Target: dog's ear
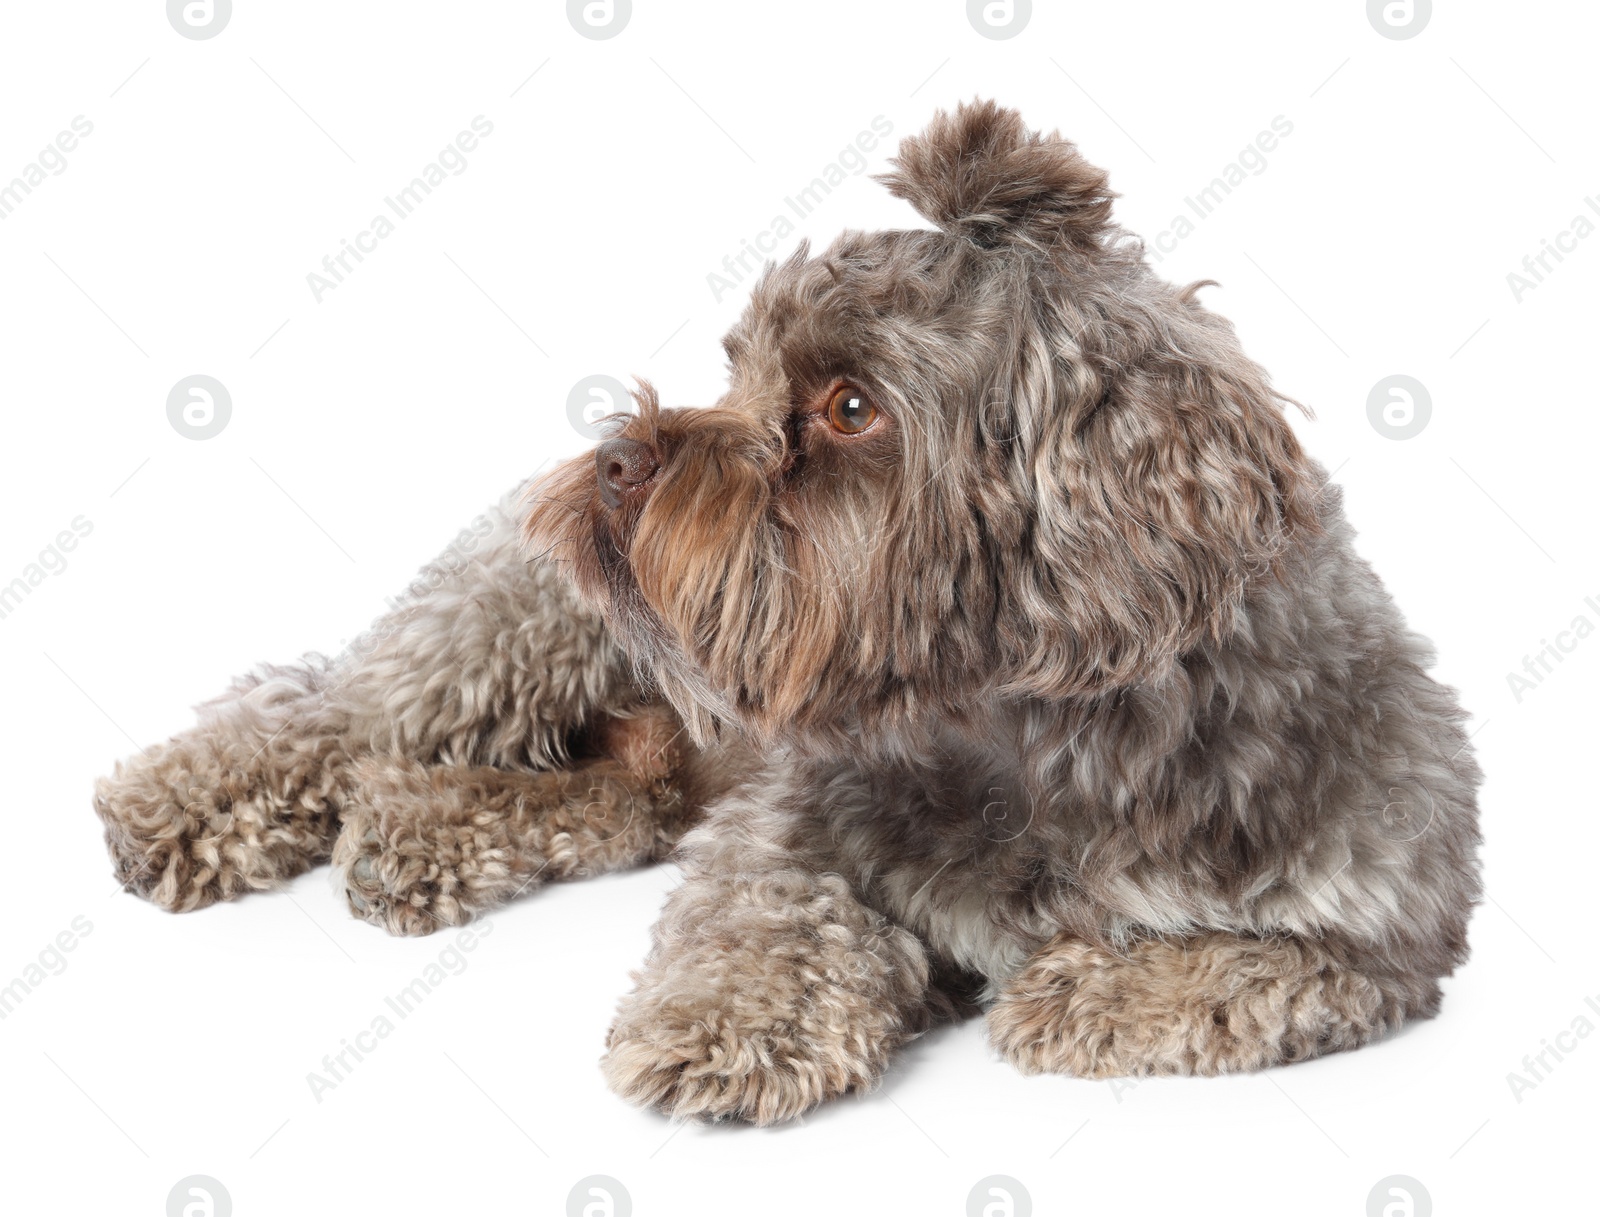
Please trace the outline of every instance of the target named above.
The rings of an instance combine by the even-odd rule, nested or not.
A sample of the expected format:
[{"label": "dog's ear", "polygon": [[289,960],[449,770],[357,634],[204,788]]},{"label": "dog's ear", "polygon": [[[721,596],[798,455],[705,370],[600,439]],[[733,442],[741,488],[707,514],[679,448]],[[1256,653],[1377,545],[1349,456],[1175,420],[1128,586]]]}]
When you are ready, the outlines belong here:
[{"label": "dog's ear", "polygon": [[1044,136],[1027,129],[1017,111],[1002,109],[993,100],[960,104],[953,115],[940,111],[922,134],[904,139],[893,162],[894,171],[879,176],[894,195],[909,200],[922,215],[945,231],[989,248],[1011,241],[1045,246],[1063,241],[1081,245],[1097,244],[1110,224],[1112,193],[1105,172],[1087,162],[1070,142],[1055,134]]},{"label": "dog's ear", "polygon": [[1041,404],[1040,384],[1054,372],[1056,401],[1030,407],[1020,429],[1026,437],[1011,482],[1027,503],[1026,540],[1007,579],[1015,595],[1003,632],[1013,639],[1007,677],[1011,689],[1049,698],[1092,695],[1163,677],[1188,649],[1248,626],[1242,613],[1248,592],[1277,577],[1300,539],[1319,531],[1318,475],[1301,448],[1262,370],[1239,351],[1230,325],[1196,307],[1173,319],[1182,347],[1148,351],[1094,386],[1087,407],[1070,400],[1076,392],[1059,368],[1020,367],[1018,377],[1032,385],[1027,399]]}]

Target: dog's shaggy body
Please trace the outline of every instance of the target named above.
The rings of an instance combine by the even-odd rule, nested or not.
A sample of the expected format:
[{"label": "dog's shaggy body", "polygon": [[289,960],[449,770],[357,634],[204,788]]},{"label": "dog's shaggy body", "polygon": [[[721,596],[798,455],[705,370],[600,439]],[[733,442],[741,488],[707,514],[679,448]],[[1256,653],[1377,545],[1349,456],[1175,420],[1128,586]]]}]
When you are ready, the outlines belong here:
[{"label": "dog's shaggy body", "polygon": [[[904,144],[889,182],[940,230],[846,235],[820,258],[801,251],[766,276],[727,342],[732,387],[715,409],[661,410],[650,392],[597,462],[574,461],[534,487],[525,523],[507,499],[471,562],[455,560],[338,662],[265,672],[203,709],[200,727],[127,763],[96,792],[119,875],[163,907],[190,908],[276,882],[332,855],[356,913],[405,934],[459,922],[538,882],[658,859],[676,844],[687,881],[669,897],[648,959],[612,1030],[604,1068],[620,1093],[676,1114],[778,1120],[878,1079],[898,1043],[981,1002],[997,1048],[1022,1069],[1089,1075],[1234,1071],[1345,1049],[1439,1007],[1439,980],[1466,957],[1466,922],[1479,895],[1474,765],[1454,696],[1426,675],[1431,656],[1354,550],[1337,491],[1302,453],[1262,372],[1240,352],[1230,326],[1151,273],[1137,244],[1111,225],[1106,179],[1063,140],[1029,134],[1014,114],[975,103]],[[860,429],[828,412],[840,391],[869,417]]]}]

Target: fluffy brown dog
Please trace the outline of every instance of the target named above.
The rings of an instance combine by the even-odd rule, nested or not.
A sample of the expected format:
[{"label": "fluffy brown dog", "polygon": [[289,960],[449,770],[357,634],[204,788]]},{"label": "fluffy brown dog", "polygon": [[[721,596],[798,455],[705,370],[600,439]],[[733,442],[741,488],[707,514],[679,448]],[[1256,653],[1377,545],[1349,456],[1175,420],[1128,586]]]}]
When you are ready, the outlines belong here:
[{"label": "fluffy brown dog", "polygon": [[801,251],[768,272],[729,338],[730,391],[711,409],[662,410],[648,389],[618,435],[531,489],[525,522],[510,497],[427,572],[407,602],[339,660],[262,671],[203,709],[199,727],[123,765],[96,793],[120,876],[159,905],[182,910],[274,883],[332,855],[356,913],[405,934],[458,923],[537,882],[678,855],[687,879],[668,899],[652,951],[612,1029],[604,1069],[620,1094],[675,1114],[777,1121],[880,1078],[894,1048],[938,1020],[986,1003],[993,1044],[1023,1070],[1096,1075],[1246,1070],[1352,1047],[1439,1006],[1439,980],[1466,957],[1466,922],[1479,893],[1475,791],[1479,780],[1453,696],[1424,673],[1431,656],[1353,549],[1336,491],[1300,449],[1263,371],[1241,353],[1230,325],[1151,273],[1139,244],[1111,224],[1107,179],[1063,139],[1029,133],[1016,114],[977,102],[904,143],[887,182],[938,230],[844,235],[821,257]]}]

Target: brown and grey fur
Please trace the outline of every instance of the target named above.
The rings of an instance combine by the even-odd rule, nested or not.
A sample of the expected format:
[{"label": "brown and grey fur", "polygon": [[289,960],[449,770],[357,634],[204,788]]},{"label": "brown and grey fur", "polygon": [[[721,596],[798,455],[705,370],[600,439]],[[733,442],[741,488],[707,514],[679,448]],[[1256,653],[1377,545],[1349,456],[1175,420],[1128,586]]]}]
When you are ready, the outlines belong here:
[{"label": "brown and grey fur", "polygon": [[[122,765],[95,796],[120,876],[162,907],[184,910],[273,884],[332,856],[355,913],[404,934],[462,921],[539,882],[677,856],[685,872],[609,1036],[604,1071],[619,1094],[676,1115],[776,1121],[878,1080],[899,1043],[981,1002],[997,1049],[1021,1069],[1095,1076],[1248,1070],[1353,1047],[1440,1006],[1439,981],[1466,958],[1466,923],[1479,894],[1474,765],[1455,696],[1426,675],[1432,656],[1354,549],[1337,490],[1300,448],[1264,372],[1242,354],[1230,324],[1151,272],[1139,243],[1111,224],[1107,180],[1064,139],[1030,133],[1014,113],[974,102],[904,143],[888,180],[937,230],[852,234],[769,269],[726,342],[731,386],[711,408],[666,410],[648,388],[618,438],[649,463],[618,481],[605,460],[574,460],[531,488],[523,523],[509,498],[469,561],[456,556],[343,659],[253,675],[204,709],[199,727]],[[842,379],[869,393],[882,417],[859,436],[829,430],[815,405]]]}]

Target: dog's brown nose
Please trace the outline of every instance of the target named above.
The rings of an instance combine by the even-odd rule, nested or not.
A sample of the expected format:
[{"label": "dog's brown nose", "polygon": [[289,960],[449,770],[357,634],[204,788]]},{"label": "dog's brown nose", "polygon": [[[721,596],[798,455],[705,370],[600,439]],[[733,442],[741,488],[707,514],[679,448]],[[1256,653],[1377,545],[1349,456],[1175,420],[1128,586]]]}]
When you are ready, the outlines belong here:
[{"label": "dog's brown nose", "polygon": [[620,506],[626,493],[635,489],[650,479],[658,469],[660,463],[656,452],[650,444],[634,439],[619,437],[604,441],[598,447],[595,454],[599,491],[602,499],[608,507],[614,508]]}]

